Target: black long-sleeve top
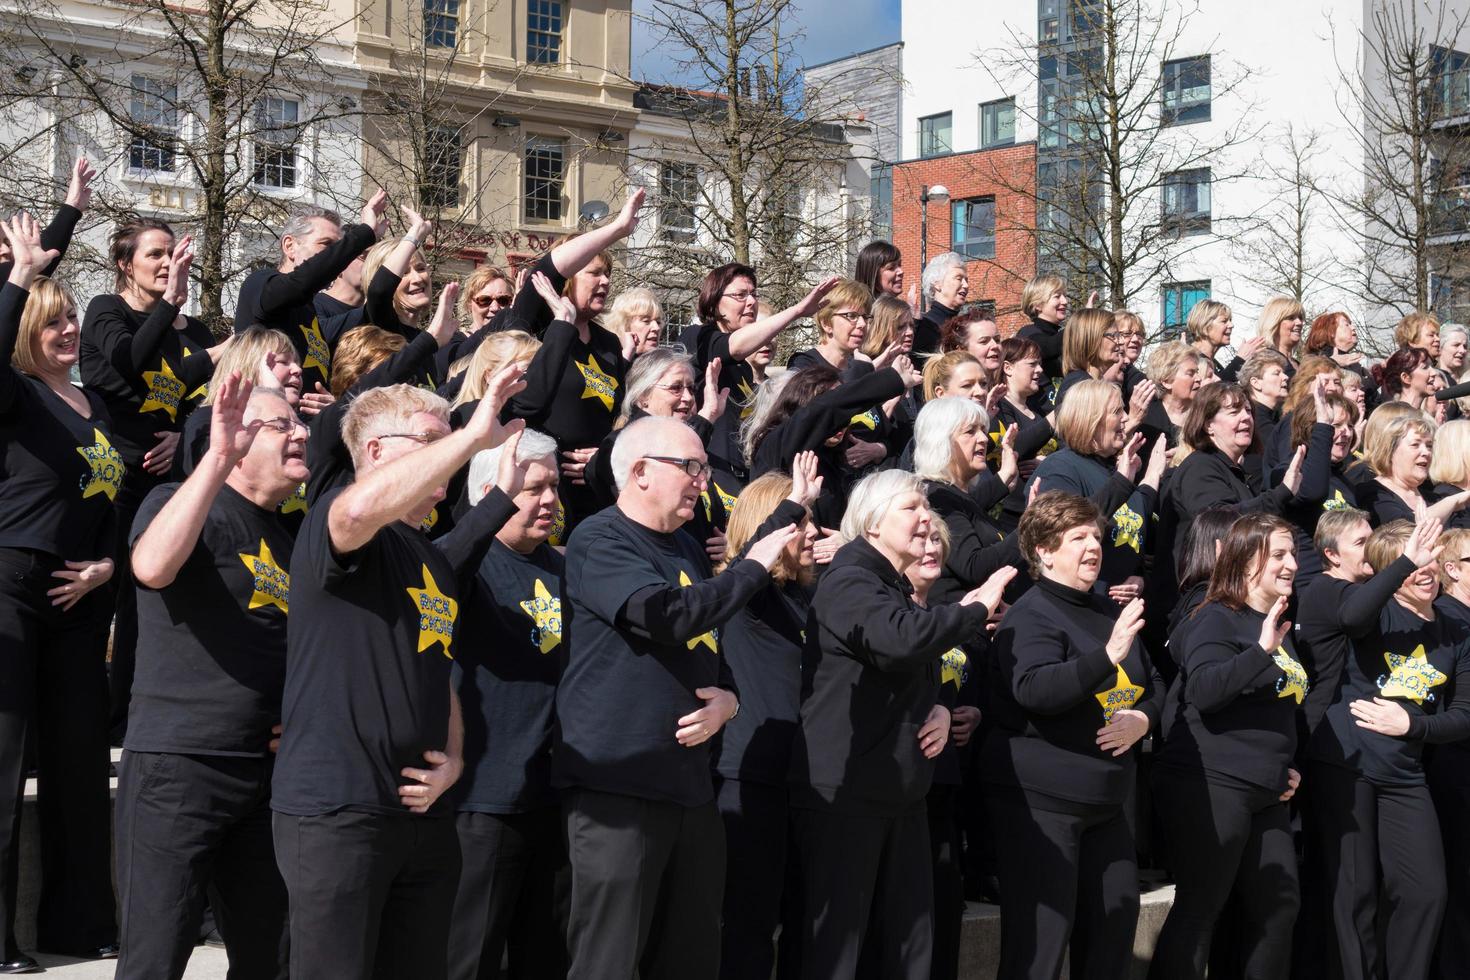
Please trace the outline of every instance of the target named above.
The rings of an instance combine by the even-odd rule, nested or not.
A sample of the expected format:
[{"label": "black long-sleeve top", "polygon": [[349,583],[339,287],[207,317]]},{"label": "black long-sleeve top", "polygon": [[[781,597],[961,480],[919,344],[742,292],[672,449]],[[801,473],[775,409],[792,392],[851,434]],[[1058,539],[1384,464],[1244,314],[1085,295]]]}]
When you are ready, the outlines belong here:
[{"label": "black long-sleeve top", "polygon": [[1178,642],[1171,636],[1169,648],[1179,667],[1178,679],[1169,690],[1164,723],[1165,739],[1155,758],[1158,765],[1233,777],[1277,793],[1287,789],[1287,770],[1296,753],[1298,732],[1298,710],[1311,684],[1288,635],[1276,649],[1267,651],[1258,643],[1265,615],[1248,607],[1235,611],[1215,601],[1198,608]]},{"label": "black long-sleeve top", "polygon": [[[82,216],[82,212],[68,204],[62,204],[50,223],[40,233],[40,244],[45,250],[56,249],[59,254],[39,274],[48,277],[53,276],[63,260],[73,237],[75,228]],[[7,280],[13,268],[13,261],[0,262],[0,283]]]},{"label": "black long-sleeve top", "polygon": [[619,336],[594,323],[588,325],[588,340],[582,341],[574,324],[555,320],[545,331],[542,345],[535,353],[525,373],[526,386],[502,412],[504,418],[518,417],[525,419],[527,427],[542,431],[554,438],[562,450],[597,446],[611,431],[623,398],[627,364],[622,359]]},{"label": "black long-sleeve top", "polygon": [[[1022,462],[1056,452],[1059,447],[1049,412],[1035,411],[1029,416],[1019,410],[1006,399],[1002,399],[991,421],[987,462],[993,468],[999,468],[1001,454],[1000,443],[1011,429],[1016,429],[1014,447],[1018,461]],[[1026,506],[1025,481],[1018,481],[1015,487],[1009,491],[1002,505],[999,526],[1006,531],[1015,529]]]},{"label": "black long-sleeve top", "polygon": [[930,588],[929,599],[932,603],[955,602],[980,585],[992,574],[1007,565],[1022,566],[1016,533],[1004,534],[971,494],[947,482],[931,481],[925,486],[929,505],[934,514],[944,520],[950,535],[950,546],[941,576]]},{"label": "black long-sleeve top", "polygon": [[1079,453],[1067,448],[1050,455],[1037,467],[1031,482],[1040,481],[1042,491],[1059,490],[1091,500],[1107,519],[1102,566],[1098,584],[1102,592],[1132,576],[1142,574],[1146,543],[1159,496],[1153,488],[1135,484],[1118,473],[1112,461]]},{"label": "black long-sleeve top", "polygon": [[847,492],[841,448],[826,447],[825,442],[850,423],[852,416],[901,394],[904,389],[903,381],[896,371],[887,369],[872,372],[856,381],[842,384],[818,395],[784,421],[770,429],[757,447],[751,467],[751,478],[776,470],[788,470],[795,455],[809,449],[817,454],[819,473],[824,479],[821,494],[812,510],[821,527],[838,528],[846,504]]},{"label": "black long-sleeve top", "polygon": [[935,762],[924,758],[916,735],[940,696],[941,657],[956,645],[983,632],[987,612],[983,604],[917,606],[908,580],[866,540],[860,538],[843,545],[819,582],[807,628],[802,675],[803,701],[791,760],[791,806],[872,815],[897,815],[921,801],[930,788]]},{"label": "black long-sleeve top", "polygon": [[99,393],[113,420],[116,447],[129,466],[140,466],[144,455],[158,443],[156,432],[182,430],[187,415],[202,397],[214,367],[206,351],[215,341],[203,322],[187,316],[183,330],[174,329],[179,309],[161,300],[147,313],[131,309],[119,294],[101,294],[89,303],[83,321],[79,351],[79,374],[86,387]]},{"label": "black long-sleeve top", "polygon": [[[1396,520],[1416,521],[1416,517],[1413,509],[1394,491],[1377,479],[1372,479],[1359,484],[1356,490],[1357,506],[1369,513],[1371,522],[1375,528]],[[1432,506],[1440,500],[1441,496],[1434,487],[1426,485],[1417,488],[1418,494],[1426,508]],[[1453,519],[1447,523],[1454,524]]]},{"label": "black long-sleeve top", "polygon": [[1020,328],[1017,337],[1029,339],[1037,343],[1041,350],[1043,370],[1048,378],[1038,394],[1037,399],[1056,404],[1059,400],[1057,392],[1064,374],[1062,367],[1062,325],[1034,318],[1032,322]]},{"label": "black long-sleeve top", "polygon": [[[702,378],[710,362],[717,357],[721,363],[719,385],[730,392],[726,410],[716,422],[713,436],[707,448],[711,465],[729,472],[743,479],[748,475],[749,468],[740,445],[740,426],[753,410],[755,384],[753,371],[746,363],[734,359],[729,350],[729,335],[715,325],[697,324],[685,328],[678,341],[691,353],[696,378]],[[702,407],[703,390],[700,385],[698,397]]]},{"label": "black long-sleeve top", "polygon": [[43,383],[16,370],[10,361],[18,339],[21,315],[30,291],[7,282],[0,289],[0,547],[30,549],[66,560],[94,560],[115,555],[118,536],[113,502],[123,477],[124,461],[111,443],[111,426],[106,406],[96,393],[86,392],[91,414],[84,417]]},{"label": "black long-sleeve top", "polygon": [[1113,665],[1105,648],[1119,612],[1115,602],[1093,593],[1076,590],[1044,578],[1011,607],[1000,623],[992,647],[990,728],[980,750],[981,779],[1084,805],[1121,806],[1134,779],[1134,752],[1116,757],[1096,745],[1097,733],[1121,709],[1144,711],[1155,729],[1163,707],[1163,685],[1137,638],[1122,663]]},{"label": "black long-sleeve top", "polygon": [[241,286],[235,320],[235,331],[239,332],[255,324],[279,330],[291,339],[303,372],[303,391],[315,391],[318,383],[329,390],[332,356],[339,335],[328,335],[314,305],[316,294],[329,286],[356,257],[375,243],[376,235],[372,228],[361,223],[342,226],[340,238],[286,274],[272,268],[259,269],[249,275]]},{"label": "black long-sleeve top", "polygon": [[1146,461],[1153,450],[1154,446],[1160,438],[1164,440],[1166,447],[1172,451],[1179,443],[1179,427],[1170,419],[1161,399],[1156,398],[1149,403],[1137,431],[1144,435],[1145,440],[1139,451],[1139,456]]},{"label": "black long-sleeve top", "polygon": [[[471,334],[455,336],[439,353],[434,366],[437,377],[444,378],[448,376],[451,365],[460,359],[471,356],[483,342],[496,332],[511,330],[522,330],[541,340],[553,319],[552,311],[530,282],[531,275],[538,271],[546,275],[554,291],[561,293],[567,280],[557,269],[548,251],[535,262],[527,276],[525,288],[518,289],[510,307],[499,312],[481,328]],[[440,393],[451,399],[452,394]]]},{"label": "black long-sleeve top", "polygon": [[928,308],[923,315],[914,321],[914,337],[911,349],[919,363],[940,353],[943,324],[957,314],[957,310],[931,300]]}]

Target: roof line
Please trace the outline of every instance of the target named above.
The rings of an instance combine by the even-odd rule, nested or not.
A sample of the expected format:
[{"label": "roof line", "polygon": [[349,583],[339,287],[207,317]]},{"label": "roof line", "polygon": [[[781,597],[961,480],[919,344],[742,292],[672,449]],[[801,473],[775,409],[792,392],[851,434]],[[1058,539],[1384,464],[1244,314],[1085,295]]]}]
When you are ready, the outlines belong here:
[{"label": "roof line", "polygon": [[802,70],[807,71],[865,55],[892,47],[903,47],[904,43],[901,39],[876,46],[865,50],[852,53],[813,65],[805,65]]}]

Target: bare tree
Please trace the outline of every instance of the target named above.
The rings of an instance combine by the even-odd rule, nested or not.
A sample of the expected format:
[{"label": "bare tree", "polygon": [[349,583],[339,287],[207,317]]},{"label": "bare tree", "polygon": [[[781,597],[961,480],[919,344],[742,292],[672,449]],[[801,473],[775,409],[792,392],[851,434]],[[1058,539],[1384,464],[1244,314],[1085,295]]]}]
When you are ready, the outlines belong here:
[{"label": "bare tree", "polygon": [[1200,207],[1212,191],[1250,172],[1243,150],[1259,133],[1246,123],[1212,127],[1207,141],[1189,123],[1210,118],[1210,103],[1239,93],[1249,73],[1208,50],[1183,44],[1190,11],[1150,0],[1073,0],[1057,4],[1057,17],[1042,24],[1037,38],[1014,33],[1005,44],[982,52],[978,63],[1010,92],[1034,85],[1038,101],[1018,100],[1018,110],[1034,118],[1038,131],[1036,182],[1016,182],[1006,189],[1034,200],[1035,210],[1005,217],[1016,231],[1033,218],[1039,265],[1099,291],[1110,304],[1123,308],[1170,276],[1171,266],[1217,236],[1245,228],[1249,217]]}]

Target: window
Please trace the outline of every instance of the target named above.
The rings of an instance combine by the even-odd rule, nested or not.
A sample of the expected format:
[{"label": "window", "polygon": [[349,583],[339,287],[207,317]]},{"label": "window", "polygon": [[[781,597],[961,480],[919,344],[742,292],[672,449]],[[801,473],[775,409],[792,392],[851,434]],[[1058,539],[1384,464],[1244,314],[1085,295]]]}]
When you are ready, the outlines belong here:
[{"label": "window", "polygon": [[1437,45],[1430,45],[1431,68],[1427,101],[1433,100],[1426,108],[1426,113],[1431,119],[1463,115],[1470,110],[1470,55]]},{"label": "window", "polygon": [[175,154],[173,144],[179,134],[179,117],[176,103],[177,86],[135,73],[131,79],[129,118],[135,128],[129,146],[129,166],[132,170],[173,172],[175,168]]},{"label": "window", "polygon": [[1161,125],[1168,126],[1207,121],[1211,118],[1211,77],[1209,55],[1165,62],[1163,66]]},{"label": "window", "polygon": [[561,0],[529,0],[527,24],[527,62],[535,64],[556,64],[560,62],[563,22],[563,8]]},{"label": "window", "polygon": [[1470,281],[1448,277],[1431,273],[1429,286],[1433,312],[1445,322],[1458,322],[1463,323],[1470,318]]},{"label": "window", "polygon": [[1162,299],[1162,327],[1166,337],[1176,337],[1182,330],[1189,312],[1197,302],[1209,298],[1211,283],[1207,280],[1181,283],[1166,283],[1161,287]]},{"label": "window", "polygon": [[919,152],[920,157],[928,157],[950,153],[952,149],[952,113],[944,113],[920,119]]},{"label": "window", "polygon": [[995,201],[993,197],[953,201],[952,250],[969,259],[993,259],[995,255]]},{"label": "window", "polygon": [[452,127],[438,126],[427,129],[425,137],[423,169],[419,189],[420,205],[428,208],[454,208],[460,204],[460,182],[463,150],[460,130]]},{"label": "window", "polygon": [[1162,212],[1161,219],[1166,231],[1176,237],[1206,233],[1211,230],[1211,202],[1210,195],[1211,173],[1210,168],[1196,168],[1172,172],[1164,176],[1162,190]]},{"label": "window", "polygon": [[459,21],[459,0],[424,0],[424,42],[426,47],[445,47],[452,48],[456,46]]},{"label": "window", "polygon": [[273,97],[265,97],[257,100],[255,108],[254,173],[253,182],[259,186],[275,188],[294,188],[298,186],[298,169],[296,145],[298,133],[299,103],[295,100]]},{"label": "window", "polygon": [[871,202],[870,229],[873,237],[885,240],[891,239],[893,227],[893,211],[892,207],[893,185],[893,169],[891,164],[876,164],[873,169],[870,178],[870,198]]},{"label": "window", "polygon": [[695,209],[699,194],[698,169],[696,165],[684,162],[664,162],[660,168],[659,195],[659,234],[664,240],[683,242],[693,241],[696,235],[696,218]]},{"label": "window", "polygon": [[565,172],[565,145],[561,139],[533,137],[526,142],[524,180],[525,218],[530,221],[561,222],[563,208],[562,195]]},{"label": "window", "polygon": [[981,105],[981,139],[980,144],[982,149],[1013,145],[1015,141],[1015,106],[1014,99],[1005,99]]}]

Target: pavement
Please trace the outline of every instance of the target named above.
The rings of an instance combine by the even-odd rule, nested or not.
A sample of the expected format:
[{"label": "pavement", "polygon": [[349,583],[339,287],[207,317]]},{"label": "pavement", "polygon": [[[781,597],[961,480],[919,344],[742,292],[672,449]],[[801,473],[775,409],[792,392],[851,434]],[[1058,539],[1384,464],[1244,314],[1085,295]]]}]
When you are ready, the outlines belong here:
[{"label": "pavement", "polygon": [[[29,976],[65,978],[69,980],[113,980],[116,960],[102,961],[77,960],[69,957],[41,954],[33,954],[45,969],[43,973],[31,974]],[[184,974],[185,980],[225,980],[228,970],[228,959],[223,949],[201,946],[194,950]]]}]

